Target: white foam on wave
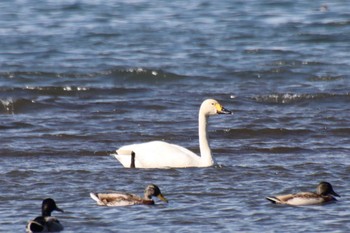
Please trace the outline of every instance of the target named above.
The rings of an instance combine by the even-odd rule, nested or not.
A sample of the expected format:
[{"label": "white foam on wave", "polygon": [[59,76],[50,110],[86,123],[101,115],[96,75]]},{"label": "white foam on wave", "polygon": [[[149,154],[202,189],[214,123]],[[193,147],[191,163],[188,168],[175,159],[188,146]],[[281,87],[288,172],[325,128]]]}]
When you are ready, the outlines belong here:
[{"label": "white foam on wave", "polygon": [[0,101],[5,111],[9,114],[14,114],[14,102],[12,98],[7,98],[9,99],[0,99]]}]

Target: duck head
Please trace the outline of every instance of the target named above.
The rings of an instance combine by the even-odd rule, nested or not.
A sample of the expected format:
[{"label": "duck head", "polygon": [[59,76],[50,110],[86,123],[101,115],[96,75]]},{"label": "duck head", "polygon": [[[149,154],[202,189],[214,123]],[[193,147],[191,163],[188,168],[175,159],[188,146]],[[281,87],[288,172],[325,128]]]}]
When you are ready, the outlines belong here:
[{"label": "duck head", "polygon": [[151,199],[153,195],[154,196],[165,202],[169,202],[168,201],[162,194],[158,186],[153,184],[151,184],[146,187],[144,195],[146,197],[144,198]]},{"label": "duck head", "polygon": [[326,182],[320,182],[318,186],[317,187],[317,194],[325,196],[330,195],[336,196],[339,197],[341,196],[337,194],[333,189],[332,185],[330,183]]},{"label": "duck head", "polygon": [[54,200],[50,198],[46,198],[48,199],[44,199],[42,203],[42,216],[51,216],[51,212],[55,210],[56,211],[65,212],[62,209],[58,208]]}]

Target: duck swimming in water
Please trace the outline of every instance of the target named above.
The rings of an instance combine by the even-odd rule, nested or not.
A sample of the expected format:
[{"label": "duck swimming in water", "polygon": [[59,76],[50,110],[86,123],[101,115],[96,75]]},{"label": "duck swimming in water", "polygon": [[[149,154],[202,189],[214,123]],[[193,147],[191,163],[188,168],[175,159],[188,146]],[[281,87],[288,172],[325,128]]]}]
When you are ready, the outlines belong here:
[{"label": "duck swimming in water", "polygon": [[58,232],[64,229],[63,228],[63,227],[57,218],[51,216],[52,211],[57,211],[64,212],[62,209],[58,208],[54,200],[50,198],[48,198],[43,200],[42,205],[42,215],[37,217],[33,220],[29,221],[26,227],[26,231],[31,233],[42,232]]},{"label": "duck swimming in water", "polygon": [[138,205],[142,204],[147,205],[152,205],[156,203],[152,200],[152,196],[158,197],[161,200],[165,202],[169,202],[168,201],[162,194],[158,186],[154,185],[155,184],[151,184],[146,187],[143,198],[134,194],[126,193],[122,192],[104,193],[90,193],[90,197],[97,202],[98,205],[107,206],[117,206]]},{"label": "duck swimming in water", "polygon": [[122,147],[117,150],[116,154],[112,154],[124,167],[131,168],[176,168],[199,167],[208,167],[214,165],[214,161],[208,139],[208,132],[207,128],[209,116],[220,114],[232,114],[232,112],[227,110],[217,101],[213,99],[206,99],[201,105],[199,110],[198,123],[199,140],[200,156],[185,148],[175,144],[171,144],[161,141],[153,141],[144,143],[128,145]]},{"label": "duck swimming in water", "polygon": [[333,189],[332,185],[330,183],[326,182],[320,182],[317,187],[316,192],[317,193],[311,192],[304,192],[293,194],[282,195],[270,197],[266,197],[266,199],[276,204],[284,204],[297,206],[304,205],[310,205],[321,204],[329,202],[337,201],[337,200],[334,196],[340,197]]}]

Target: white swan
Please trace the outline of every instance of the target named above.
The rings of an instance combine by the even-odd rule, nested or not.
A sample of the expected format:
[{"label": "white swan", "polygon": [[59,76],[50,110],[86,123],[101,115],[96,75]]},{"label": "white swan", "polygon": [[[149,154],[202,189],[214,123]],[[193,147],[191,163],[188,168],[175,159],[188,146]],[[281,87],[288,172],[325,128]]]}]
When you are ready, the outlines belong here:
[{"label": "white swan", "polygon": [[153,141],[145,143],[128,145],[122,147],[118,149],[116,154],[112,154],[124,167],[133,168],[174,168],[197,167],[208,167],[214,164],[208,140],[207,131],[208,116],[219,114],[232,114],[232,112],[227,110],[217,101],[213,99],[206,99],[201,105],[199,112],[199,138],[200,156],[183,147],[174,144],[170,144],[162,141]]}]

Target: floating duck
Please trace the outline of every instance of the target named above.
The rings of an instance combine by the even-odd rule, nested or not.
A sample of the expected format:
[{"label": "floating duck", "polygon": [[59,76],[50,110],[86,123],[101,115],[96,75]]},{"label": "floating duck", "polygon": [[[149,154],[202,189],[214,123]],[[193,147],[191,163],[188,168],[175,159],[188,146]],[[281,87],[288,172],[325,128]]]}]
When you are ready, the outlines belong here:
[{"label": "floating duck", "polygon": [[122,192],[104,193],[90,193],[90,197],[97,202],[98,205],[107,206],[118,206],[137,205],[142,204],[147,205],[151,205],[155,204],[154,199],[153,201],[152,196],[158,197],[161,200],[165,202],[169,202],[168,201],[162,194],[158,186],[153,184],[151,184],[146,187],[143,198],[134,194],[126,193]]},{"label": "floating duck", "polygon": [[161,141],[154,141],[138,144],[127,145],[122,147],[116,151],[116,154],[112,154],[124,167],[133,168],[176,168],[199,167],[208,167],[213,165],[214,161],[208,139],[207,125],[209,116],[220,114],[232,114],[232,112],[227,110],[217,101],[213,99],[206,99],[201,105],[199,111],[199,128],[198,126],[199,134],[199,138],[200,156],[185,148],[178,145],[171,144]]},{"label": "floating duck", "polygon": [[283,204],[299,206],[300,205],[310,205],[321,204],[329,202],[336,201],[336,199],[334,196],[340,197],[333,189],[332,185],[330,183],[326,182],[320,182],[317,187],[316,192],[317,193],[309,192],[304,192],[293,194],[282,195],[271,197],[266,197],[266,199],[276,204]]},{"label": "floating duck", "polygon": [[26,227],[26,231],[31,233],[40,232],[58,232],[64,229],[63,228],[63,227],[57,218],[51,216],[52,211],[56,210],[57,211],[64,212],[62,209],[58,208],[54,200],[50,198],[48,198],[43,200],[42,205],[42,215],[37,217],[33,220],[29,221]]}]

